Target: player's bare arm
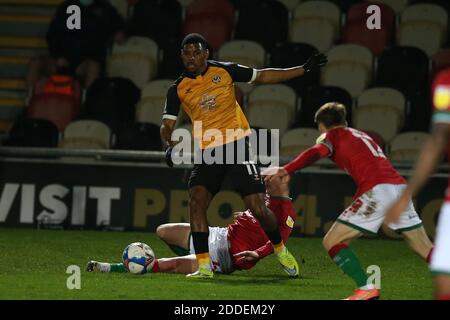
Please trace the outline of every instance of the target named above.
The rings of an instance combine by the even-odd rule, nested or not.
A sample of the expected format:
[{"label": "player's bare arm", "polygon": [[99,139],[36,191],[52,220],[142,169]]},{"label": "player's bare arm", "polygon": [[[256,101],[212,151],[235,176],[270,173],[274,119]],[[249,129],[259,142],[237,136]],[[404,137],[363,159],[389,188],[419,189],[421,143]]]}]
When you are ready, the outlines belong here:
[{"label": "player's bare arm", "polygon": [[168,119],[166,118],[162,120],[162,124],[160,128],[160,133],[162,141],[163,139],[164,144],[171,145],[174,143],[171,140],[171,136],[175,126],[176,120]]},{"label": "player's bare arm", "polygon": [[256,78],[254,82],[258,84],[264,84],[277,83],[290,80],[291,79],[302,76],[306,73],[310,72],[317,68],[323,67],[327,62],[327,58],[324,54],[316,53],[310,57],[306,63],[301,66],[297,66],[289,68],[273,68],[261,69],[257,70]]},{"label": "player's bare arm", "polygon": [[443,159],[443,154],[447,147],[448,141],[449,125],[444,123],[438,123],[433,126],[433,131],[431,136],[424,145],[420,154],[412,177],[409,182],[408,187],[397,202],[387,211],[385,222],[388,223],[392,223],[398,220],[400,215],[406,207],[410,198],[415,196],[427,181],[429,177],[434,171],[438,164]]}]

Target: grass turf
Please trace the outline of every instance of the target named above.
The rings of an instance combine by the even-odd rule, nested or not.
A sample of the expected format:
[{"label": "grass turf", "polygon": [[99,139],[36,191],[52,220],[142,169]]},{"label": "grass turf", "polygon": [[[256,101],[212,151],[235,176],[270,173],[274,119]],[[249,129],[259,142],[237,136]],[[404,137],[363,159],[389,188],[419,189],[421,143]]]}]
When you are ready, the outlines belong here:
[{"label": "grass turf", "polygon": [[[123,248],[131,242],[140,241],[147,243],[153,248],[157,257],[168,257],[174,254],[154,234],[123,232],[68,231],[62,231],[0,228],[0,299],[212,299],[342,299],[354,291],[353,282],[341,272],[329,258],[321,245],[321,238],[291,238],[288,247],[297,258],[303,257],[302,279],[288,279],[279,267],[275,257],[270,256],[259,263],[252,270],[235,272],[231,275],[216,275],[213,280],[186,279],[184,275],[174,274],[147,274],[143,275],[91,273],[85,271],[86,262],[92,259],[100,261],[120,262]],[[432,280],[426,264],[413,254],[402,241],[370,239],[362,239],[355,242],[353,247],[364,266],[377,265],[381,268],[382,299],[432,299]],[[67,278],[71,275],[66,273],[66,268],[70,265],[78,265],[81,269],[81,290],[69,290],[66,286]]]}]

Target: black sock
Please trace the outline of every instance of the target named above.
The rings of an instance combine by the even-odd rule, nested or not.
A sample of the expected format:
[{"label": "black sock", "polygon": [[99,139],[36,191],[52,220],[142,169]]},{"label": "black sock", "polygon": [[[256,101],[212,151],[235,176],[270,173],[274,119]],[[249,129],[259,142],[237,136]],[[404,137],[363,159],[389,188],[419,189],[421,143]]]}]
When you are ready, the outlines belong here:
[{"label": "black sock", "polygon": [[275,245],[280,244],[282,241],[279,231],[278,226],[277,229],[274,231],[269,231],[271,232],[266,231],[266,234],[271,242]]},{"label": "black sock", "polygon": [[209,253],[209,244],[208,242],[209,232],[192,232],[191,235],[192,235],[193,243],[195,251],[196,254]]}]

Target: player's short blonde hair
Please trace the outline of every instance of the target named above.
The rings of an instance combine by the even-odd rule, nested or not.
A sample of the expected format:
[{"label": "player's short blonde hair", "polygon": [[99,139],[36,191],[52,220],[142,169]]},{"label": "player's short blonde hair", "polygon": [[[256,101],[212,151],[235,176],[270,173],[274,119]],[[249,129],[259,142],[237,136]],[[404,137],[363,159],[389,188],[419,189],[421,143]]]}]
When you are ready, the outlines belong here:
[{"label": "player's short blonde hair", "polygon": [[315,114],[314,120],[316,124],[322,123],[325,127],[329,128],[334,126],[343,125],[347,125],[346,118],[346,109],[344,105],[340,103],[336,102],[328,102],[323,105],[319,108]]}]

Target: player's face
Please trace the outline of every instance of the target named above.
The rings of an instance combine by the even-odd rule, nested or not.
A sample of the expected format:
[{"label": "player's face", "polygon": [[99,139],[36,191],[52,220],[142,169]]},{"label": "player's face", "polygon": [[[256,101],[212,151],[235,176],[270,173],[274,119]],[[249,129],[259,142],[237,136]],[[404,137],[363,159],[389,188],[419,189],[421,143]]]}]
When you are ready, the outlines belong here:
[{"label": "player's face", "polygon": [[197,75],[202,73],[206,67],[207,61],[210,52],[199,43],[195,44],[188,44],[183,47],[181,51],[181,56],[184,66],[186,70],[192,73]]}]

